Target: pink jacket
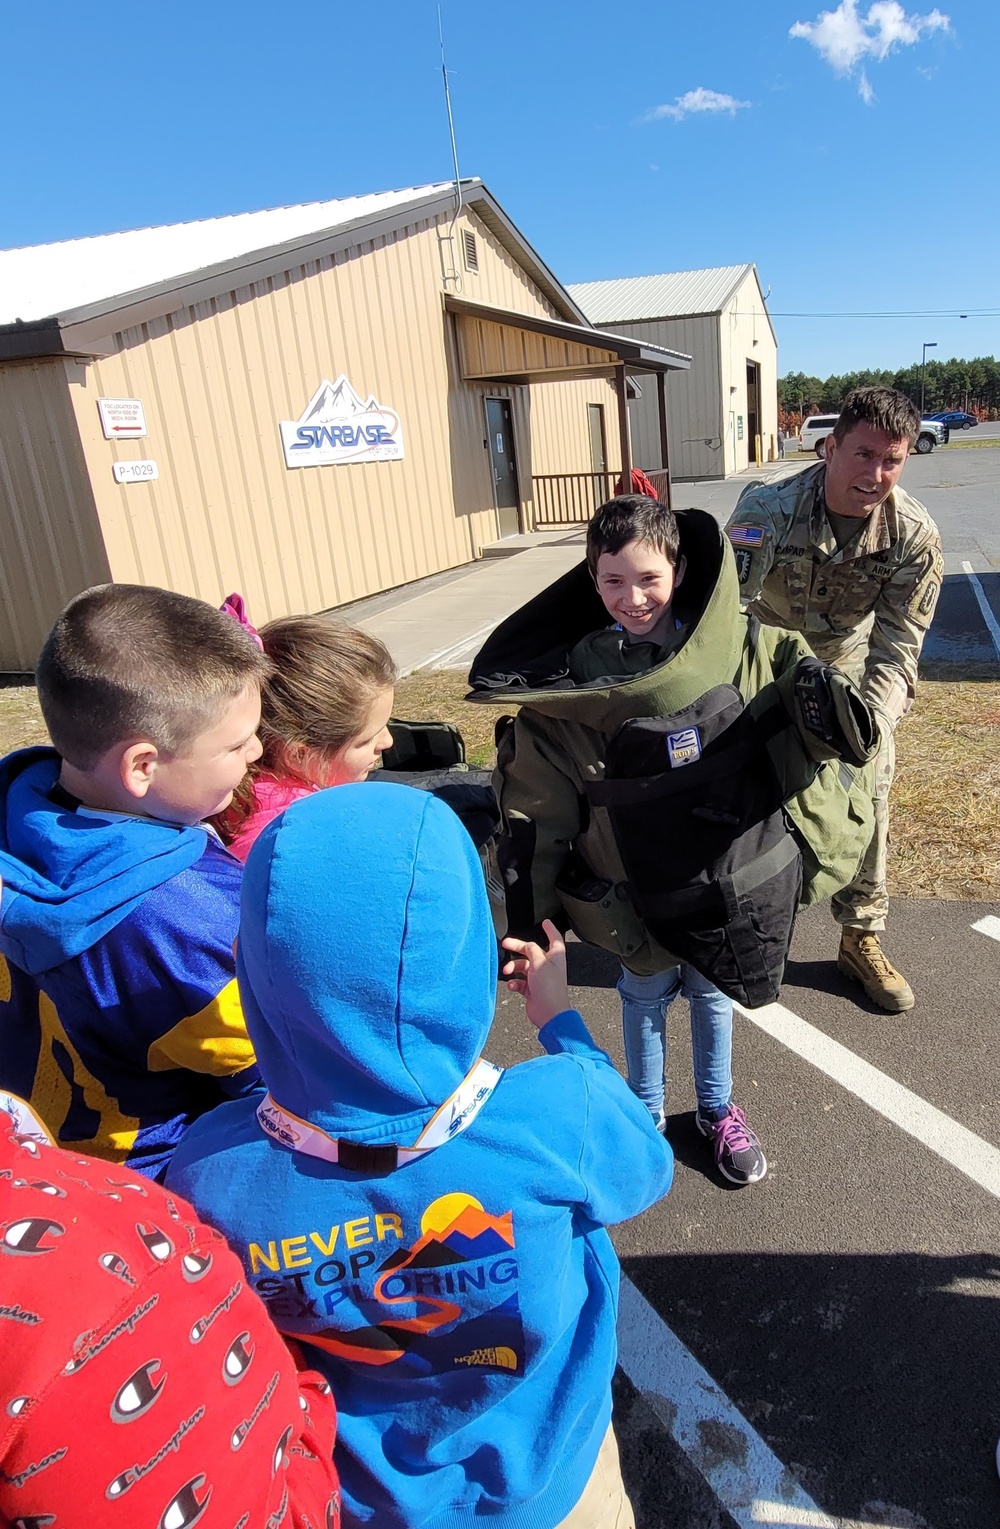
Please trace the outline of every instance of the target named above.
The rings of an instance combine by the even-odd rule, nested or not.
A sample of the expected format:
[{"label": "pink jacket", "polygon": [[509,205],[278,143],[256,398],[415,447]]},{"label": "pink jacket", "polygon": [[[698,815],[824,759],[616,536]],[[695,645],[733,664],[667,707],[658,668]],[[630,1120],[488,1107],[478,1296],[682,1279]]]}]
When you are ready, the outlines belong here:
[{"label": "pink jacket", "polygon": [[229,846],[230,852],[242,862],[246,860],[253,843],[265,827],[291,804],[311,794],[315,788],[302,785],[291,780],[278,781],[267,777],[260,777],[254,783],[253,790],[257,808],[246,821]]}]

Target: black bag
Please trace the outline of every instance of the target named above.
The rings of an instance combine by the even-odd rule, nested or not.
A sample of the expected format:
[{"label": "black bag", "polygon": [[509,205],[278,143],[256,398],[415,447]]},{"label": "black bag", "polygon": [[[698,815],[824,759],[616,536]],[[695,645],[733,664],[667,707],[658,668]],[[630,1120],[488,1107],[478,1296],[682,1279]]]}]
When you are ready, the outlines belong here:
[{"label": "black bag", "polygon": [[783,813],[780,786],[768,753],[768,740],[788,722],[779,706],[756,716],[746,709],[740,692],[729,684],[714,687],[685,709],[669,717],[629,719],[614,733],[606,752],[604,780],[585,785],[590,803],[607,809],[628,880],[632,902],[654,938],[668,950],[693,965],[730,997],[751,1009],[775,1000],[779,991],[802,886],[802,857]]},{"label": "black bag", "polygon": [[464,740],[456,725],[441,721],[411,722],[391,717],[388,725],[393,739],[392,747],[382,754],[383,768],[391,771],[410,772],[440,770],[464,764],[466,759]]},{"label": "black bag", "polygon": [[494,927],[499,939],[507,932],[504,889],[497,862],[497,839],[501,824],[501,814],[489,770],[469,768],[461,731],[453,724],[438,721],[409,722],[393,718],[389,724],[394,746],[382,753],[382,768],[369,775],[367,780],[403,784],[427,791],[447,803],[461,820],[479,854],[484,873]]}]

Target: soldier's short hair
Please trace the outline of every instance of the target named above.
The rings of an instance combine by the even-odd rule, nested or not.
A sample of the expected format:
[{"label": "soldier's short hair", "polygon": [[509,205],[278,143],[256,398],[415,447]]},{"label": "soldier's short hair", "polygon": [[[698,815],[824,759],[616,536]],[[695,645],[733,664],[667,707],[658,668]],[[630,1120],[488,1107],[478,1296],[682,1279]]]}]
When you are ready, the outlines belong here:
[{"label": "soldier's short hair", "polygon": [[864,423],[896,440],[906,439],[912,444],[920,432],[920,413],[910,399],[898,390],[877,386],[866,386],[855,389],[847,395],[832,434],[838,445],[859,423]]},{"label": "soldier's short hair", "polygon": [[674,512],[657,500],[641,494],[625,494],[608,501],[597,510],[588,527],[587,538],[587,563],[592,575],[596,576],[599,558],[603,554],[617,554],[628,544],[636,542],[652,547],[664,554],[673,567],[678,564],[680,540],[678,523]]},{"label": "soldier's short hair", "polygon": [[273,664],[234,619],[201,600],[150,586],[115,584],[97,586],[81,593],[67,605],[46,639],[35,670],[40,707],[54,747],[72,766],[89,770],[115,745],[147,738],[168,756],[183,752],[199,734],[218,723],[230,703],[271,676]]}]

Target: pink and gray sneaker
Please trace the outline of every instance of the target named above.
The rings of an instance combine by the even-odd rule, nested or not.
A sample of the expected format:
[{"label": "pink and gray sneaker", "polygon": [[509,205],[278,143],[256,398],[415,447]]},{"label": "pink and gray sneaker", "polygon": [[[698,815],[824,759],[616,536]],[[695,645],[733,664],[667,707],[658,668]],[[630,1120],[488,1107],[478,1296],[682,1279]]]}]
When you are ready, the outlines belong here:
[{"label": "pink and gray sneaker", "polygon": [[716,1165],[727,1180],[741,1186],[758,1182],[763,1179],[767,1171],[767,1162],[757,1136],[748,1125],[743,1110],[731,1103],[717,1110],[697,1111],[695,1119],[699,1132],[712,1140]]}]

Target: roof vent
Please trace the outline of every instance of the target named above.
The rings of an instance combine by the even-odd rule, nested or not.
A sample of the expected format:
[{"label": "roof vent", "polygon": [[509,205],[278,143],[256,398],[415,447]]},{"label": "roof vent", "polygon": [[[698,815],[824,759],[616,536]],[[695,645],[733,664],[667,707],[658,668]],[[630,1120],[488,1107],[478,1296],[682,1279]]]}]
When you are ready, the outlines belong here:
[{"label": "roof vent", "polygon": [[466,228],[463,232],[464,255],[466,269],[472,272],[479,272],[478,255],[476,235]]}]

